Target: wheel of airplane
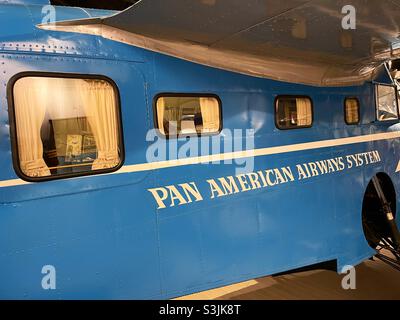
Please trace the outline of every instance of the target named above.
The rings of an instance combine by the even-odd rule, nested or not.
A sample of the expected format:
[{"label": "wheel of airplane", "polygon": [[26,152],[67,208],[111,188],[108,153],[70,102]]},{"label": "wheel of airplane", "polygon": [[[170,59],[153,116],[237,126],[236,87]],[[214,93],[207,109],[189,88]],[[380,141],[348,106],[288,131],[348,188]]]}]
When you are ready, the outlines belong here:
[{"label": "wheel of airplane", "polygon": [[392,266],[400,271],[400,235],[396,221],[396,195],[393,183],[388,175],[384,173],[379,173],[371,179],[367,187],[363,201],[362,218],[363,229],[366,239],[371,247],[377,251],[376,257]]}]

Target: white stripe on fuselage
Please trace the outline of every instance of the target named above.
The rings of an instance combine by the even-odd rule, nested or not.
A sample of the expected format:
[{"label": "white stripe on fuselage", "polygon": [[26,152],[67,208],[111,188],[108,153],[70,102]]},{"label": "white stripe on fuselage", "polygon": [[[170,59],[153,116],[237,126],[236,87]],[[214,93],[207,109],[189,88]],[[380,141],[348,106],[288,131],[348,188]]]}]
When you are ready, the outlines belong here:
[{"label": "white stripe on fuselage", "polygon": [[[243,158],[254,157],[309,150],[353,144],[400,138],[400,131],[393,132],[381,133],[342,138],[325,140],[287,145],[249,150],[193,157],[188,158],[147,163],[122,166],[122,168],[117,171],[109,174],[118,174],[140,172],[181,166],[198,164]],[[11,187],[29,184],[31,183],[20,179],[13,179],[11,180],[0,181],[0,188],[7,187]]]}]

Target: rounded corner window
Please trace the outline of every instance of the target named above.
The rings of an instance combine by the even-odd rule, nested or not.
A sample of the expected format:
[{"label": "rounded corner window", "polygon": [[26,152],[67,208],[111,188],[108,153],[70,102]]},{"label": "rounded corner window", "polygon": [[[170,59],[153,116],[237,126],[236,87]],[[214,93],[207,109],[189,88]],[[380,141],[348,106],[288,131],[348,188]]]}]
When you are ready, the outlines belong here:
[{"label": "rounded corner window", "polygon": [[161,94],[155,97],[155,125],[161,135],[166,137],[189,136],[201,136],[218,134],[222,129],[222,124],[221,101],[217,96],[213,95],[181,94]]},{"label": "rounded corner window", "polygon": [[123,150],[118,89],[114,83],[105,77],[95,76],[81,76],[33,73],[22,75],[14,80],[10,85],[12,132],[14,155],[14,165],[19,175],[27,181],[39,181],[109,172],[119,169],[123,162]]},{"label": "rounded corner window", "polygon": [[398,120],[399,118],[398,101],[397,96],[396,87],[392,85],[382,84],[375,84],[376,102],[376,112],[377,112],[376,116],[378,121],[389,121]]},{"label": "rounded corner window", "polygon": [[356,125],[360,123],[360,104],[358,99],[354,97],[346,97],[345,100],[344,104],[345,110],[345,121],[347,125]]},{"label": "rounded corner window", "polygon": [[310,128],[313,123],[313,109],[312,102],[311,98],[303,96],[278,96],[275,101],[275,120],[277,128],[283,130],[305,128]]}]

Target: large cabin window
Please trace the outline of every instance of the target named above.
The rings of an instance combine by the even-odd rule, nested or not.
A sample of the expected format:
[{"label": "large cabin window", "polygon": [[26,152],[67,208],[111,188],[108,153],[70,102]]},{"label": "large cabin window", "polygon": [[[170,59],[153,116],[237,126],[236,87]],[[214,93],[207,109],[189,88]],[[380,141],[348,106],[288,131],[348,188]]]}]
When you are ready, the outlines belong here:
[{"label": "large cabin window", "polygon": [[108,80],[87,78],[64,78],[36,76],[27,76],[17,80],[13,86],[13,111],[15,119],[15,126],[16,144],[19,169],[23,176],[30,178],[49,178],[83,174],[113,170],[121,164],[121,142],[118,99],[116,89]]},{"label": "large cabin window", "polygon": [[177,136],[206,135],[219,133],[222,127],[221,118],[221,105],[220,100],[214,96],[161,95],[157,97],[155,104],[156,106],[156,124],[161,134],[170,137]]},{"label": "large cabin window", "polygon": [[399,118],[398,109],[398,103],[397,99],[396,88],[390,85],[376,85],[376,93],[377,115],[377,120],[381,121],[396,120]]},{"label": "large cabin window", "polygon": [[346,124],[351,125],[358,124],[360,121],[360,107],[359,100],[356,98],[346,98],[345,101],[345,120]]},{"label": "large cabin window", "polygon": [[297,128],[312,127],[313,117],[312,103],[310,98],[306,97],[286,96],[276,97],[276,115],[275,113],[276,124],[279,129],[295,129]]}]

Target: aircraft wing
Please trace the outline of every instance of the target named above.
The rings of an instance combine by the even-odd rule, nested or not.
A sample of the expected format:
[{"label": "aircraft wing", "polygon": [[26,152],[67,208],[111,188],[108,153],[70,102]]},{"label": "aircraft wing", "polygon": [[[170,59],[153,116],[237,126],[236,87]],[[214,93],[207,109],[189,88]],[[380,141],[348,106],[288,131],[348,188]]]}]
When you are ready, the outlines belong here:
[{"label": "aircraft wing", "polygon": [[[65,21],[39,25],[43,29],[99,35],[106,38],[213,67],[256,76],[291,82],[322,86],[357,85],[374,78],[376,71],[385,61],[400,58],[400,0],[147,0],[142,0],[123,11],[107,17]],[[347,5],[355,7],[356,29],[345,30],[342,26],[342,20],[348,12],[342,13],[342,8]]]}]

